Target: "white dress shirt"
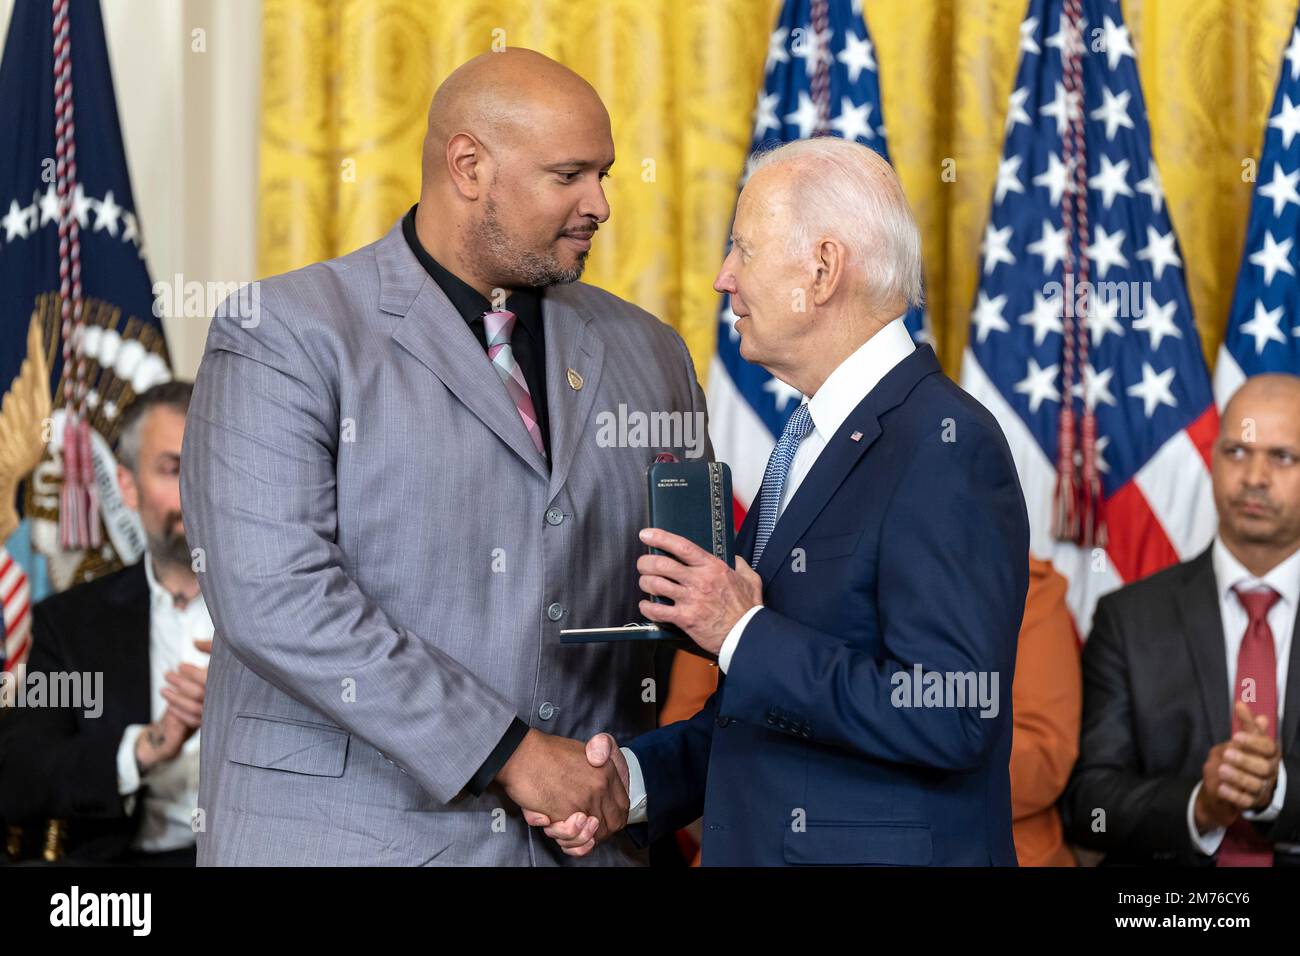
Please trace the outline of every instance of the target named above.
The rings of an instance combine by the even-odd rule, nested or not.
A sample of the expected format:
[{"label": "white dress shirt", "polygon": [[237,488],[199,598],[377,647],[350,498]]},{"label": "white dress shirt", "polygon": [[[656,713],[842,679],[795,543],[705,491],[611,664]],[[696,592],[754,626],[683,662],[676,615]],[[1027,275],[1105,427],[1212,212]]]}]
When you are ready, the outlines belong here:
[{"label": "white dress shirt", "polygon": [[[1267,613],[1267,620],[1274,639],[1277,674],[1277,727],[1281,726],[1284,711],[1290,651],[1300,594],[1300,550],[1293,554],[1260,578],[1256,578],[1231,553],[1217,534],[1212,547],[1212,559],[1223,629],[1228,680],[1226,691],[1228,708],[1236,707],[1235,687],[1238,656],[1249,620],[1248,613],[1234,592],[1238,587],[1246,591],[1270,589],[1278,593],[1280,598]],[[1218,850],[1226,831],[1223,827],[1212,829],[1203,834],[1198,833],[1194,817],[1194,805],[1201,788],[1199,781],[1188,802],[1187,822],[1194,845],[1204,854],[1212,855]],[[1287,780],[1284,763],[1280,768],[1271,804],[1261,811],[1245,811],[1242,816],[1249,820],[1270,821],[1277,818],[1284,802]]]},{"label": "white dress shirt", "polygon": [[[140,828],[132,842],[132,849],[147,852],[160,852],[189,846],[196,842],[191,818],[198,803],[200,731],[196,731],[186,742],[175,759],[158,764],[141,778],[135,756],[138,738],[146,725],[136,724],[126,727],[117,754],[118,787],[129,815],[142,783],[147,784]],[[143,557],[150,595],[150,620],[149,653],[151,714],[154,721],[160,720],[168,703],[161,693],[167,685],[163,674],[187,663],[206,668],[209,656],[195,648],[194,641],[211,639],[214,631],[201,591],[181,609],[176,607],[173,597],[157,580],[148,551]]]},{"label": "white dress shirt", "polygon": [[[813,427],[800,442],[788,473],[777,513],[778,521],[825,447],[851,413],[889,372],[916,349],[902,315],[887,324],[836,367],[813,396],[806,398]],[[627,748],[621,748],[629,767],[629,823],[643,823],[647,817],[644,778],[635,754]],[[720,648],[718,664],[723,673],[727,672],[748,621],[762,608],[761,604],[749,609],[733,626]]]}]

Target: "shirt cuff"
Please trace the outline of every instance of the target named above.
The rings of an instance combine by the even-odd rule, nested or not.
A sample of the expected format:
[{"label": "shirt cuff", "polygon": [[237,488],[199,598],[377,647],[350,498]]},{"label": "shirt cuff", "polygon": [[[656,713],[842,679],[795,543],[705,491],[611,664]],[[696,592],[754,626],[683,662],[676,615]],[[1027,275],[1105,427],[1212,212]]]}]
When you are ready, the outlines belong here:
[{"label": "shirt cuff", "polygon": [[753,616],[762,609],[763,605],[756,605],[748,610],[732,627],[719,650],[718,665],[723,673],[726,674],[745,627]]},{"label": "shirt cuff", "polygon": [[146,725],[134,724],[126,727],[117,751],[117,778],[119,795],[126,796],[135,793],[141,786],[140,770],[136,760],[136,749],[139,737]]},{"label": "shirt cuff", "polygon": [[1194,810],[1195,804],[1202,787],[1202,783],[1198,782],[1191,794],[1187,807],[1187,825],[1192,842],[1198,851],[1207,856],[1213,856],[1218,850],[1226,833],[1226,828],[1218,827],[1212,829],[1201,835],[1196,827]]},{"label": "shirt cuff", "polygon": [[1286,768],[1284,762],[1279,767],[1278,777],[1270,804],[1264,809],[1257,811],[1244,811],[1242,815],[1246,820],[1262,822],[1271,822],[1279,816],[1285,800],[1286,782]]},{"label": "shirt cuff", "polygon": [[481,795],[517,748],[527,733],[529,728],[527,724],[516,716],[506,732],[484,762],[465,786],[465,790],[473,796]]},{"label": "shirt cuff", "polygon": [[648,818],[647,807],[647,795],[644,783],[644,777],[638,759],[633,751],[625,747],[620,748],[627,763],[629,775],[628,797],[629,801],[629,811],[627,819],[628,825],[646,823]]},{"label": "shirt cuff", "polygon": [[123,800],[123,810],[128,817],[134,814],[136,795],[141,785],[141,776],[136,757],[136,749],[139,737],[146,725],[134,724],[127,726],[120,741],[116,760],[118,791]]}]

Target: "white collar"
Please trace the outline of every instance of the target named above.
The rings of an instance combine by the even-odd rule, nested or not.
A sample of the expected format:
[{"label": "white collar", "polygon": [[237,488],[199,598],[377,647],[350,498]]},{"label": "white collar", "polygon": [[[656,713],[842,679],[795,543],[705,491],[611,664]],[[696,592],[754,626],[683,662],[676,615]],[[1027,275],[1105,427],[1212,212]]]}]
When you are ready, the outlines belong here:
[{"label": "white collar", "polygon": [[806,398],[813,424],[822,440],[828,443],[848,416],[892,369],[915,350],[915,345],[905,325],[902,315],[887,324],[836,367],[811,398]]},{"label": "white collar", "polygon": [[[163,586],[156,577],[151,554],[146,548],[141,559],[144,565],[147,580],[152,602],[156,603],[160,602],[167,608],[175,608],[175,596]],[[201,591],[186,604],[185,608],[176,610],[188,610],[197,603],[202,605],[202,595]]]},{"label": "white collar", "polygon": [[1293,609],[1300,598],[1300,548],[1261,577],[1256,578],[1231,552],[1216,533],[1212,549],[1212,560],[1220,601],[1227,600],[1235,586],[1243,586],[1247,589],[1255,589],[1264,586],[1271,588]]}]

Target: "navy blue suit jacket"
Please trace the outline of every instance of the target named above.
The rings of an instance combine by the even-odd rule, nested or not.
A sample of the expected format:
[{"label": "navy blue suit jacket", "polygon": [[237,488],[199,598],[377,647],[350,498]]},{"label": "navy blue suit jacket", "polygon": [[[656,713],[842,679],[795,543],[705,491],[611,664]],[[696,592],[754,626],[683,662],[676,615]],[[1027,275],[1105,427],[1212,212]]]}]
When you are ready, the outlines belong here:
[{"label": "navy blue suit jacket", "polygon": [[[629,742],[645,776],[650,840],[703,816],[703,865],[882,864],[1015,865],[1008,766],[1012,735],[1011,684],[1028,580],[1028,523],[1021,489],[1006,441],[992,414],[944,375],[930,347],[922,346],[897,365],[859,404],[832,437],[783,513],[759,563],[764,607],[749,622],[717,690],[698,715],[642,735]],[[997,674],[996,707],[952,706],[972,685],[955,679],[940,706],[907,706],[927,699],[910,688],[918,663],[925,673],[984,675],[986,691]],[[737,553],[752,555],[757,506],[753,507],[739,535]]]}]

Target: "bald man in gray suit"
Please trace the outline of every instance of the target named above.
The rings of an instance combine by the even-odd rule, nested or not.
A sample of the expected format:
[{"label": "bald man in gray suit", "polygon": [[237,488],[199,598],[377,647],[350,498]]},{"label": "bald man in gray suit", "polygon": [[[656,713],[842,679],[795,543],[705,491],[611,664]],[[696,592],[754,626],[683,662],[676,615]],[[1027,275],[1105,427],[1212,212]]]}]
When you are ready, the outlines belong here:
[{"label": "bald man in gray suit", "polygon": [[[535,52],[512,50],[473,59],[449,76],[431,103],[419,203],[380,240],[347,256],[260,282],[253,309],[226,307],[213,320],[190,409],[182,458],[182,497],[203,592],[216,626],[205,700],[198,833],[199,865],[548,865],[574,862],[523,821],[521,806],[559,819],[579,810],[597,815],[611,832],[626,822],[627,792],[612,767],[590,768],[581,742],[602,729],[630,739],[654,726],[653,656],[645,642],[561,647],[560,628],[637,621],[637,535],[644,513],[644,470],[658,452],[709,458],[703,399],[685,344],[666,324],[607,292],[578,282],[594,232],[610,213],[601,184],[615,157],[608,115],[594,90],[574,73]],[[643,863],[644,855],[619,833],[586,862],[607,865]],[[671,426],[671,435],[617,427],[638,414]]]}]

